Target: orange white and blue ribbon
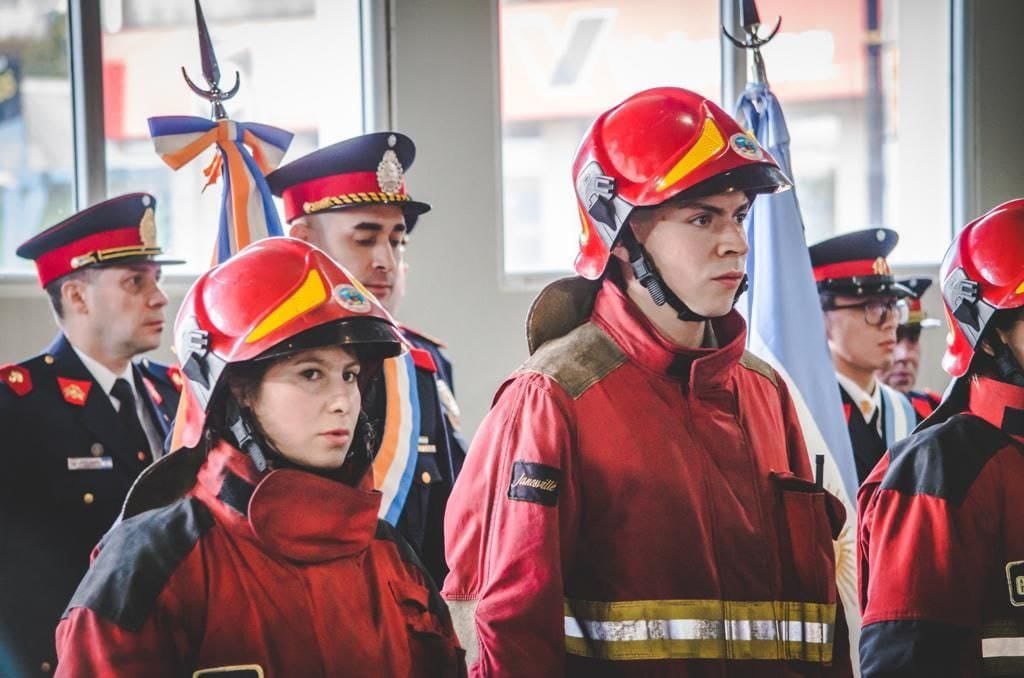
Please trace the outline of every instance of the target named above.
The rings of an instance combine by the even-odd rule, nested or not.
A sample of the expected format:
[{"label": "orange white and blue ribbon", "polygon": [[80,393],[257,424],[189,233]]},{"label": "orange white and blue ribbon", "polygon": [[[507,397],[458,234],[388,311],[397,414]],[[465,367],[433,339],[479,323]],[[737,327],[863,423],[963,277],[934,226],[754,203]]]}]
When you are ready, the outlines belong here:
[{"label": "orange white and blue ribbon", "polygon": [[381,444],[373,463],[374,485],[383,495],[378,517],[393,525],[397,525],[411,487],[417,462],[420,425],[420,406],[417,388],[416,366],[410,352],[385,360],[382,369],[385,381],[386,403],[385,425]]},{"label": "orange white and blue ribbon", "polygon": [[192,116],[162,116],[149,119],[150,132],[157,152],[172,169],[178,170],[212,145],[216,145],[219,151],[205,171],[208,187],[223,175],[224,185],[219,229],[212,263],[220,263],[252,242],[265,237],[283,235],[283,230],[265,175],[279,165],[293,137],[290,132],[267,125],[223,119],[214,121]]},{"label": "orange white and blue ribbon", "polygon": [[[218,232],[211,264],[221,263],[254,240],[284,233],[265,176],[279,165],[293,137],[291,133],[275,127],[254,123],[241,123],[226,119],[213,121],[195,116],[161,116],[148,119],[155,150],[174,171],[187,164],[213,144],[219,149],[212,162],[204,171],[209,187],[223,174],[224,186]],[[181,397],[170,444],[172,452],[181,446],[182,422],[187,421],[190,398]]]}]

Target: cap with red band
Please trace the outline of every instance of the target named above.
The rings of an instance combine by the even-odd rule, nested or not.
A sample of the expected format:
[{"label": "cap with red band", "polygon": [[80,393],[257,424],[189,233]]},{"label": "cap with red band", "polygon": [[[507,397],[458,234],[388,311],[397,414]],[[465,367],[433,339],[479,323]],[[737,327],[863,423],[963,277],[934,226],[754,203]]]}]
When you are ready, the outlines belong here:
[{"label": "cap with red band", "polygon": [[898,234],[890,229],[868,229],[839,235],[815,244],[809,248],[814,275],[819,292],[829,292],[854,296],[865,296],[889,294],[899,297],[914,296],[911,290],[895,281],[886,258],[898,243]]},{"label": "cap with red band", "polygon": [[281,167],[266,177],[272,192],[283,199],[286,222],[291,222],[304,215],[368,205],[395,205],[405,213],[407,230],[411,231],[419,215],[430,210],[430,205],[413,200],[406,191],[405,174],[415,158],[415,146],[410,138],[397,132],[379,132],[349,139],[318,150]]},{"label": "cap with red band", "polygon": [[179,264],[185,262],[178,260],[158,260],[154,258],[163,252],[157,243],[155,215],[156,202],[153,196],[145,193],[133,193],[109,199],[75,214],[24,242],[16,251],[17,256],[35,261],[40,284],[44,287],[53,281],[74,271],[89,267],[148,261],[164,264]]},{"label": "cap with red band", "polygon": [[908,319],[905,325],[925,328],[936,327],[942,325],[937,319],[929,317],[922,304],[922,297],[934,280],[928,277],[920,277],[900,278],[898,282],[911,290],[914,296],[908,298]]}]

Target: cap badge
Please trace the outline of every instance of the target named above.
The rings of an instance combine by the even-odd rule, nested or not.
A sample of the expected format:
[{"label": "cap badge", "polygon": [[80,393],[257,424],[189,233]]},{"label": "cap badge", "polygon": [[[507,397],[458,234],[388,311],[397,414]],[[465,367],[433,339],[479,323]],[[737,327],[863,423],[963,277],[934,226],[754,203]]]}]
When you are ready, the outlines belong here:
[{"label": "cap badge", "polygon": [[881,257],[877,257],[873,263],[873,272],[877,275],[891,275],[891,270],[885,258]]},{"label": "cap badge", "polygon": [[369,298],[353,285],[343,284],[335,287],[335,297],[341,306],[350,311],[357,313],[366,313],[370,311],[372,307]]},{"label": "cap badge", "polygon": [[736,133],[729,139],[730,146],[735,153],[749,160],[763,160],[764,154],[758,143],[751,137],[743,133]]},{"label": "cap badge", "polygon": [[404,170],[395,151],[390,148],[384,152],[381,162],[378,165],[376,174],[377,178],[377,182],[381,192],[394,194],[400,192],[403,184],[404,176]]},{"label": "cap badge", "polygon": [[156,225],[154,211],[152,207],[148,207],[145,211],[139,224],[139,232],[141,241],[143,246],[149,248],[157,247],[157,238]]}]

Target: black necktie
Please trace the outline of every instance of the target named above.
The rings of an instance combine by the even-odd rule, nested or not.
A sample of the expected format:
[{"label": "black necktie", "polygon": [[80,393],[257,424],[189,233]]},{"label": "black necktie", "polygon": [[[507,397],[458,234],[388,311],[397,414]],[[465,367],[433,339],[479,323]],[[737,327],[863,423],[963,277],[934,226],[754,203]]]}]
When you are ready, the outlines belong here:
[{"label": "black necktie", "polygon": [[129,383],[123,378],[118,378],[110,392],[120,403],[118,414],[128,438],[134,448],[140,456],[139,462],[148,462],[152,456],[147,436],[137,416],[135,398]]}]

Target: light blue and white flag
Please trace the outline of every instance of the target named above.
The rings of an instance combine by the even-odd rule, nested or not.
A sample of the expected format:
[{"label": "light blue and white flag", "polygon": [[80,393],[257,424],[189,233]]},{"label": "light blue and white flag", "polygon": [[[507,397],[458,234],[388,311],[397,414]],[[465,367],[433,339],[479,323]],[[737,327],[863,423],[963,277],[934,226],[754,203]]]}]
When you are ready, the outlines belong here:
[{"label": "light blue and white flag", "polygon": [[[813,469],[816,454],[825,454],[824,487],[843,501],[848,519],[836,544],[836,570],[837,584],[850,632],[853,667],[859,667],[858,648],[860,621],[856,573],[856,510],[857,474],[837,381],[826,340],[824,324],[811,264],[796,189],[757,198],[746,223],[750,249],[746,265],[751,287],[747,295],[748,349],[770,363],[785,379],[798,414]],[[766,84],[749,84],[737,103],[737,119],[775,159],[787,176],[792,177],[787,126],[779,103]]]}]

